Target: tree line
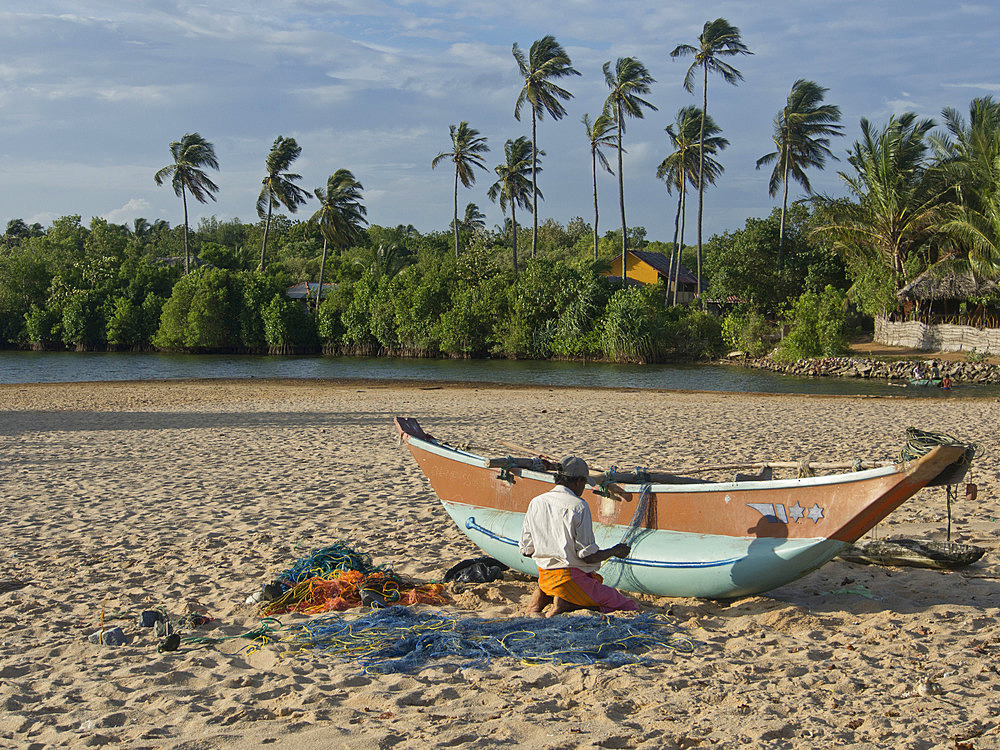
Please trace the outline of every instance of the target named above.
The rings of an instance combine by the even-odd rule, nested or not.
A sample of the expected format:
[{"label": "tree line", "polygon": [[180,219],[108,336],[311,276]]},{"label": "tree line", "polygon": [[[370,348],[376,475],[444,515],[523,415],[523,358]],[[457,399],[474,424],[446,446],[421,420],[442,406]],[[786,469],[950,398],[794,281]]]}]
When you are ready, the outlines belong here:
[{"label": "tree line", "polygon": [[[970,269],[980,278],[1000,277],[1000,106],[989,97],[973,99],[967,120],[955,109],[942,111],[943,127],[907,112],[880,126],[865,119],[839,173],[847,197],[813,196],[807,170],[822,169],[833,156],[830,139],[844,135],[839,107],[825,102],[826,87],[799,78],[774,119],[773,149],[759,158],[756,167],[772,166],[767,190],[782,199],[774,214],[702,242],[703,189],[717,182],[725,170],[718,157],[729,143],[707,112],[709,74],[736,85],[743,76],[727,59],[750,54],[737,28],[722,18],[707,22],[695,45],[676,46],[671,55],[693,58],[681,85],[693,92],[700,77],[701,106],[684,106],[665,129],[671,148],[655,172],[677,198],[673,242],[647,242],[644,228],[626,226],[621,158],[627,121],[657,108],[646,98],[654,81],[640,60],[627,56],[602,66],[609,93],[598,116],[583,115],[593,177],[594,221],[539,221],[541,158],[537,126],[546,116],[559,121],[572,94],[561,81],[581,74],[553,36],[542,37],[525,52],[515,42],[511,52],[523,84],[513,105],[516,120],[531,112],[531,136],[508,139],[487,196],[511,215],[491,231],[474,202],[459,215],[458,186],[471,187],[486,166],[487,140],[465,120],[449,128],[451,147],[430,160],[432,169],[448,161],[453,165],[453,220],[447,232],[418,233],[411,227],[368,227],[361,183],[343,167],[310,193],[292,169],[302,150],[292,137],[277,136],[267,156],[253,224],[212,219],[190,228],[187,197],[206,204],[218,190],[209,173],[220,168],[212,144],[195,131],[170,144],[172,161],[152,176],[182,198],[183,226],[139,219],[129,228],[95,219],[85,228],[78,216],[62,217],[49,228],[12,220],[0,246],[0,346],[267,351],[342,351],[479,356],[576,356],[652,360],[674,357],[677,347],[657,344],[648,330],[689,318],[690,311],[674,311],[682,266],[694,268],[703,308],[705,299],[717,300],[727,345],[766,350],[777,326],[812,320],[809,335],[790,336],[784,353],[832,353],[842,345],[849,304],[871,318],[895,309],[899,289],[928,268]],[[603,275],[617,254],[647,247],[669,256],[669,283],[660,291],[613,288]],[[597,168],[618,176],[621,228],[602,234],[598,231]],[[216,317],[230,322],[211,335],[186,330],[189,320],[213,318],[199,312],[203,294],[243,302],[245,309]],[[433,288],[436,305],[420,336],[414,336],[397,301]],[[685,244],[688,190],[698,190],[697,245]],[[636,333],[611,344],[610,309],[634,320]],[[282,294],[286,285],[318,279],[304,305],[295,306]],[[558,328],[558,320],[573,303],[586,306],[588,326]],[[542,281],[580,285],[555,301],[530,285]],[[286,218],[314,198],[320,205],[306,222]],[[482,322],[459,336],[456,309]],[[800,183],[807,197],[789,205],[789,184]],[[570,331],[587,344],[574,350],[556,331]],[[519,226],[516,208],[532,212],[531,230]],[[519,261],[518,246],[530,241],[531,263]],[[528,327],[516,335],[502,333],[520,319]],[[381,323],[364,334],[359,326],[366,316]],[[327,277],[336,283],[335,291],[319,299]]]},{"label": "tree line", "polygon": [[[591,260],[591,226],[578,217],[565,226],[549,219],[538,224],[538,255],[515,272],[506,259],[513,225],[488,229],[473,217],[458,227],[463,253],[455,259],[451,244],[453,229],[422,234],[410,226],[371,226],[359,231],[348,248],[327,258],[323,251],[336,230],[323,228],[323,216],[298,222],[278,213],[253,224],[207,219],[193,227],[154,225],[140,218],[131,228],[95,218],[85,227],[78,216],[61,217],[46,229],[24,231],[23,222],[12,221],[0,242],[0,346],[42,349],[276,353],[535,358],[564,357],[643,362],[697,359],[717,354],[722,344],[718,319],[699,310],[667,305],[662,288],[627,286],[606,274],[608,262]],[[331,283],[305,300],[290,299],[285,292],[291,285],[316,278],[325,262]],[[599,240],[601,255],[608,256],[621,244],[616,232],[607,232]],[[632,228],[630,242],[662,251],[665,243],[646,242],[642,228]],[[260,270],[258,250],[266,233],[271,251],[265,270]],[[190,273],[183,273],[184,243],[190,248]]]}]

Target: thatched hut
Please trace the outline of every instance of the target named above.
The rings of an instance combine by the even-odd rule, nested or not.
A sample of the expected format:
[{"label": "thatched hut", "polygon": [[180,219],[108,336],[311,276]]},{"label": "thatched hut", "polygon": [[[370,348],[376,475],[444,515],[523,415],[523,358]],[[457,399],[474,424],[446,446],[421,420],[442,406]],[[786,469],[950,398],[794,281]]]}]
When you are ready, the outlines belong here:
[{"label": "thatched hut", "polygon": [[907,320],[918,320],[927,324],[942,323],[954,323],[978,326],[988,325],[997,314],[995,309],[991,310],[979,303],[983,298],[998,293],[997,281],[977,278],[967,263],[957,259],[947,259],[932,266],[896,294]]}]

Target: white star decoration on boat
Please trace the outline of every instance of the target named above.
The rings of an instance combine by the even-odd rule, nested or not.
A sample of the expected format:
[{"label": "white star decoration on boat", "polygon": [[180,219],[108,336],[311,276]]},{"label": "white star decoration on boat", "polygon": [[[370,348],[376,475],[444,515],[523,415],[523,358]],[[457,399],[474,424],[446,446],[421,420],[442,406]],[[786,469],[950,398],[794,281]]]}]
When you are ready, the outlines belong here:
[{"label": "white star decoration on boat", "polygon": [[815,504],[807,511],[806,516],[812,520],[816,523],[823,517],[823,509],[817,504]]},{"label": "white star decoration on boat", "polygon": [[790,519],[795,521],[799,521],[803,516],[806,510],[796,502],[795,505],[788,507],[788,514]]}]

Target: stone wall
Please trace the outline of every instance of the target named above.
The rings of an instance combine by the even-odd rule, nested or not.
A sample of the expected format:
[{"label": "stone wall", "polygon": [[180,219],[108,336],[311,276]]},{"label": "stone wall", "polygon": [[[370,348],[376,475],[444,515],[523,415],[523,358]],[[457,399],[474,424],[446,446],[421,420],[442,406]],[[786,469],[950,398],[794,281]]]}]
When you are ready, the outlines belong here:
[{"label": "stone wall", "polygon": [[966,326],[947,324],[927,325],[917,321],[901,322],[891,322],[884,318],[876,318],[874,340],[878,343],[927,351],[970,351],[974,348],[979,352],[1000,353],[1000,329],[982,329]]},{"label": "stone wall", "polygon": [[[817,359],[806,359],[788,363],[781,363],[769,358],[753,359],[734,358],[729,361],[748,366],[791,375],[841,377],[907,381],[911,377],[918,360],[888,362],[863,358],[841,357],[828,357]],[[946,374],[956,383],[982,383],[995,384],[1000,383],[1000,367],[983,363],[953,362],[942,361],[938,363],[941,374]],[[922,360],[921,364],[928,371],[929,360]]]}]

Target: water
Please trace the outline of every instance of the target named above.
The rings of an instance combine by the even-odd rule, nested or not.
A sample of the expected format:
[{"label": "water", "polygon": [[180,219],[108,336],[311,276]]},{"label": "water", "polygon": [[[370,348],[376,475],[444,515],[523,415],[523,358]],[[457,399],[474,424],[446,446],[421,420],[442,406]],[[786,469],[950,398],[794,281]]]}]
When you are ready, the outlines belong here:
[{"label": "water", "polygon": [[268,356],[0,351],[0,384],[48,382],[246,378],[343,379],[498,383],[516,385],[600,387],[741,392],[925,397],[974,396],[1000,396],[1000,386],[961,386],[950,394],[935,388],[897,387],[883,381],[787,376],[750,368],[716,365],[628,365],[595,363],[537,361]]}]

